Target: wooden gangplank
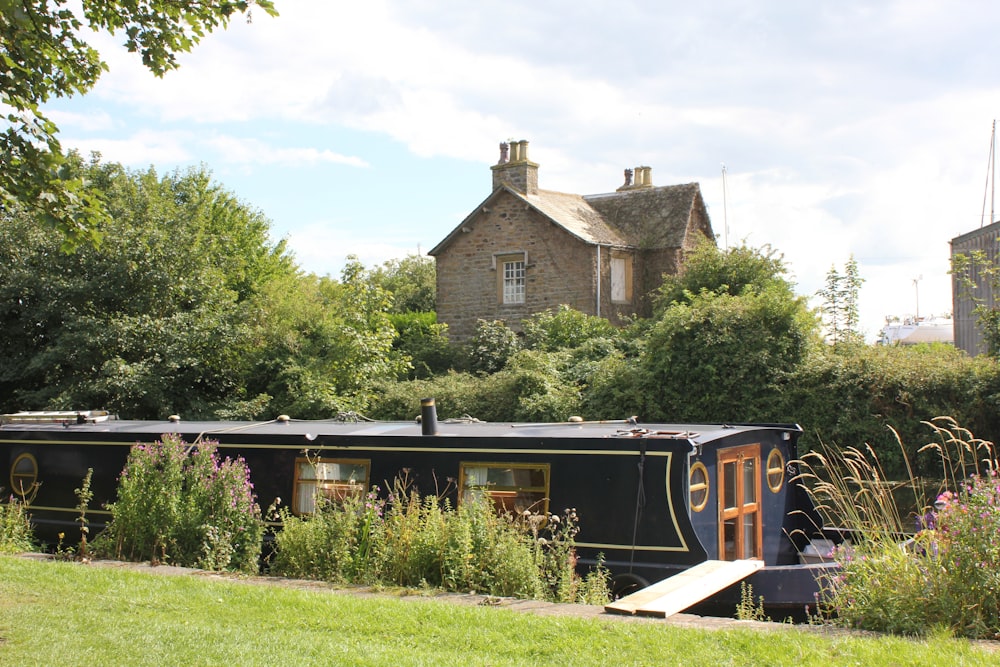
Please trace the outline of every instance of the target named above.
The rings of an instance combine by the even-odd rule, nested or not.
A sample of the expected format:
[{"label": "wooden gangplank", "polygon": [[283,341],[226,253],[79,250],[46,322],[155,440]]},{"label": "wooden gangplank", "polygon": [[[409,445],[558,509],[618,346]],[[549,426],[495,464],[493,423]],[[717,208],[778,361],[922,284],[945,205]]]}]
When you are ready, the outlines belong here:
[{"label": "wooden gangplank", "polygon": [[665,618],[677,613],[746,578],[764,566],[762,560],[742,560],[728,561],[708,560],[677,574],[606,605],[605,610],[613,613],[654,615]]}]

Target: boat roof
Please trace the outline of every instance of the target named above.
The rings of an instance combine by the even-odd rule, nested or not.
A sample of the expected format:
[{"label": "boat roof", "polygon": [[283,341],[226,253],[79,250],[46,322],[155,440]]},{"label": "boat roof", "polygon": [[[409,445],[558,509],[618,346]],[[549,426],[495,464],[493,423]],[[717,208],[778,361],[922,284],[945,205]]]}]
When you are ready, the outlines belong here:
[{"label": "boat roof", "polygon": [[301,437],[308,442],[322,436],[358,437],[388,436],[395,437],[434,437],[513,438],[536,437],[577,439],[584,438],[655,438],[685,440],[698,444],[730,436],[738,432],[765,430],[801,432],[801,427],[793,424],[644,424],[635,419],[602,421],[574,421],[551,423],[484,422],[470,418],[437,420],[437,433],[432,436],[425,435],[419,421],[327,420],[299,420],[282,417],[274,420],[257,422],[239,421],[184,421],[174,418],[161,421],[119,420],[105,413],[94,416],[91,412],[60,412],[56,413],[17,413],[0,416],[0,431],[108,432],[156,437],[163,433],[196,434],[204,439],[226,435],[281,436]]}]

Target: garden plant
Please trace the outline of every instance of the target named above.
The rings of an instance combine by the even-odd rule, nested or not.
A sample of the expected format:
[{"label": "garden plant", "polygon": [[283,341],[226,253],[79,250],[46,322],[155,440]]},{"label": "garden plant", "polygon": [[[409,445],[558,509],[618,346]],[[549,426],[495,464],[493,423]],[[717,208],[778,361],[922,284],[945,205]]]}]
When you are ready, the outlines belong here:
[{"label": "garden plant", "polygon": [[939,461],[942,487],[936,495],[927,493],[924,481],[912,475],[906,487],[910,511],[902,509],[873,452],[850,448],[839,451],[829,447],[803,456],[801,477],[827,524],[851,529],[852,539],[838,546],[832,554],[840,569],[826,581],[818,603],[821,614],[831,621],[849,627],[920,636],[942,630],[962,637],[1000,639],[1000,488],[997,453],[993,443],[975,437],[948,417],[928,422],[935,438],[920,449],[934,454]]},{"label": "garden plant", "polygon": [[95,551],[126,560],[141,560],[214,570],[257,572],[264,527],[245,461],[241,459],[220,458],[215,443],[206,440],[190,446],[174,434],[165,434],[159,442],[134,445],[119,480],[117,501],[109,506],[113,517],[107,529],[93,545]]},{"label": "garden plant", "polygon": [[27,505],[12,494],[6,503],[0,503],[0,552],[9,554],[30,551],[34,548],[33,535]]},{"label": "garden plant", "polygon": [[568,508],[561,515],[530,511],[514,514],[499,510],[487,495],[478,496],[453,507],[447,498],[420,494],[408,488],[405,480],[397,480],[387,498],[381,499],[377,485],[365,494],[352,494],[339,501],[317,497],[317,511],[310,517],[293,516],[286,508],[279,512],[283,528],[275,535],[275,553],[269,568],[272,574],[347,583],[441,588],[445,590],[558,601],[603,604],[609,597],[607,570],[600,565],[582,579],[577,573],[574,537],[579,529],[576,511]]}]

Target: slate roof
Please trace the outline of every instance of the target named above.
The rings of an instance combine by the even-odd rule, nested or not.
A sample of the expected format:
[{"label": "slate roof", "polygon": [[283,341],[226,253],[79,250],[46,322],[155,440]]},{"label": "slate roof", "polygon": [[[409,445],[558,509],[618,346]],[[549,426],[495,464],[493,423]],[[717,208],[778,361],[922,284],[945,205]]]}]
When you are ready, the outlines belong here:
[{"label": "slate roof", "polygon": [[640,188],[602,195],[592,195],[583,197],[593,209],[599,212],[607,224],[619,231],[633,246],[645,248],[678,248],[683,245],[689,222],[696,207],[700,205],[700,187],[696,182],[682,185]]},{"label": "slate roof", "polygon": [[462,227],[470,223],[499,193],[506,192],[524,201],[572,235],[586,243],[647,249],[660,248],[678,248],[682,246],[692,212],[700,204],[700,189],[697,183],[681,185],[639,188],[604,194],[586,196],[542,190],[534,194],[526,194],[505,186],[500,186],[442,241],[428,253],[433,256],[445,248]]},{"label": "slate roof", "polygon": [[525,201],[570,233],[588,243],[607,245],[629,245],[628,240],[613,228],[609,226],[600,213],[589,204],[584,196],[550,191],[539,190],[537,194],[528,195],[512,190],[513,194]]}]

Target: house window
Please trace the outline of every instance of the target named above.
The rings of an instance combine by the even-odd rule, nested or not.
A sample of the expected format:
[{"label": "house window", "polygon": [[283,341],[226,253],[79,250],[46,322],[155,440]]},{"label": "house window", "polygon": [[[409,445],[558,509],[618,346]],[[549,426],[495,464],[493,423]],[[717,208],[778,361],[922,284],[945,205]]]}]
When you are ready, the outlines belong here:
[{"label": "house window", "polygon": [[292,508],[294,514],[308,514],[315,511],[317,499],[321,498],[331,502],[340,502],[351,496],[360,496],[367,490],[370,465],[370,460],[311,458],[297,458],[295,462],[295,473]]},{"label": "house window", "polygon": [[502,303],[507,304],[523,304],[525,301],[526,273],[524,259],[503,261],[502,266]]},{"label": "house window", "polygon": [[526,510],[541,513],[548,512],[549,464],[497,463],[465,462],[460,464],[459,486],[459,496],[464,501],[472,500],[478,495],[488,495],[499,510],[514,513],[520,513]]},{"label": "house window", "polygon": [[611,279],[611,298],[613,303],[631,303],[632,299],[632,256],[613,252],[610,259]]}]

